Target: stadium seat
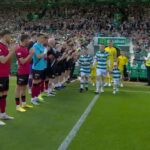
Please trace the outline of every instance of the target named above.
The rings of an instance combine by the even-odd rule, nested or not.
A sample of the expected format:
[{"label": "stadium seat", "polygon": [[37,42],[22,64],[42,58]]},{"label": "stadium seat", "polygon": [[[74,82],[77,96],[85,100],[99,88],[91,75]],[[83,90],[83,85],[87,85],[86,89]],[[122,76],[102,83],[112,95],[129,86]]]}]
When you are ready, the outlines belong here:
[{"label": "stadium seat", "polygon": [[145,69],[140,69],[139,74],[139,78],[142,79],[147,79],[147,70]]},{"label": "stadium seat", "polygon": [[139,74],[138,69],[131,69],[130,75],[130,79],[134,79],[138,80]]}]

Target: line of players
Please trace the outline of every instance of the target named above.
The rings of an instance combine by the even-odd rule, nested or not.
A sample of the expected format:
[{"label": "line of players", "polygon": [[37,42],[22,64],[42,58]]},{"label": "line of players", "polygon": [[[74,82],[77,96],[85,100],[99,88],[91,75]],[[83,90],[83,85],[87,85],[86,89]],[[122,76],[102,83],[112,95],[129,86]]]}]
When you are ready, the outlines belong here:
[{"label": "line of players", "polygon": [[[27,108],[31,108],[35,105],[39,105],[39,102],[44,101],[43,96],[55,96],[54,88],[61,89],[64,85],[64,83],[68,81],[78,58],[79,53],[75,50],[74,45],[71,40],[64,43],[55,43],[55,40],[44,34],[32,34],[31,37],[27,34],[21,35],[19,44],[16,46],[11,40],[11,32],[5,30],[0,33],[0,97],[0,119],[7,120],[14,119],[13,117],[9,116],[5,113],[6,105],[6,101],[7,95],[9,88],[9,79],[11,60],[12,57],[15,53],[18,63],[17,80],[17,84],[15,92],[16,110],[20,112],[25,112]],[[80,56],[79,62],[80,66],[81,76],[80,92],[83,92],[85,85],[85,89],[88,90],[88,78],[91,71],[90,66],[92,62],[97,66],[96,73],[97,71],[96,93],[104,92],[104,83],[108,82],[110,86],[112,78],[111,74],[113,74],[114,86],[114,95],[118,90],[118,86],[120,79],[120,71],[123,72],[123,67],[126,62],[126,57],[121,55],[118,59],[119,69],[118,71],[117,62],[114,69],[114,62],[116,62],[116,49],[112,47],[112,42],[110,41],[109,45],[106,49],[103,44],[100,49],[96,54],[94,61],[88,54],[88,50],[85,46],[83,49],[83,55]],[[30,105],[26,103],[26,92],[28,81],[29,79],[29,88],[32,96],[31,103],[34,105]],[[108,72],[109,80],[104,81]],[[0,125],[5,125],[5,123],[0,120]]]},{"label": "line of players", "polygon": [[[17,59],[18,64],[17,77],[17,84],[15,92],[16,110],[20,112],[25,112],[27,108],[31,108],[35,105],[39,105],[39,102],[44,102],[44,96],[55,96],[54,88],[59,89],[63,88],[65,83],[69,80],[72,73],[78,56],[77,52],[74,48],[74,43],[70,40],[65,41],[67,42],[61,43],[56,43],[54,38],[42,33],[36,34],[32,34],[31,37],[27,34],[22,34],[19,40],[20,41],[17,46],[12,40],[12,36],[9,30],[5,30],[0,33],[0,120],[11,120],[15,118],[6,114],[6,100],[9,88],[9,80],[11,61],[12,56],[15,55]],[[26,93],[28,82],[29,80],[29,87],[31,94],[32,99],[31,100],[31,105],[26,103]],[[6,122],[0,121],[0,125],[5,125]]]},{"label": "line of players", "polygon": [[119,90],[119,86],[123,87],[123,78],[124,66],[128,63],[128,59],[127,58],[124,54],[124,51],[117,59],[117,51],[113,46],[113,45],[112,41],[109,41],[109,43],[108,47],[106,47],[103,45],[101,45],[94,58],[94,59],[88,54],[88,50],[85,48],[82,55],[80,56],[79,61],[80,69],[81,75],[80,73],[81,78],[80,83],[80,92],[83,92],[85,88],[86,92],[88,90],[88,86],[89,78],[91,70],[91,65],[97,66],[96,67],[96,89],[95,93],[98,94],[103,93],[104,91],[104,87],[108,85],[109,86],[111,86],[111,83],[113,83],[113,94],[116,94]]}]

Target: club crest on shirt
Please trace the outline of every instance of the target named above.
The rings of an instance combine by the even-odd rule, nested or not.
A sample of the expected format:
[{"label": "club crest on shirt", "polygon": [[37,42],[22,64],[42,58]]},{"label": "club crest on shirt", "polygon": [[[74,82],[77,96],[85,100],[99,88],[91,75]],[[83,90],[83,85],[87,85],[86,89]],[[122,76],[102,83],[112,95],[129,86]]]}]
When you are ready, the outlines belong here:
[{"label": "club crest on shirt", "polygon": [[16,54],[19,56],[22,54],[20,52]]}]

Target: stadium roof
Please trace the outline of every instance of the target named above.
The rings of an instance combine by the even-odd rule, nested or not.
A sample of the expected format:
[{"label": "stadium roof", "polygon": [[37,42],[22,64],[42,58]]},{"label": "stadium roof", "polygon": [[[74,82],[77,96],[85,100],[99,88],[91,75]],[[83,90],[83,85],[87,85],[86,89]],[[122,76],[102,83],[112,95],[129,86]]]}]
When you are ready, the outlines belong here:
[{"label": "stadium roof", "polygon": [[20,6],[24,6],[26,5],[39,4],[37,5],[42,4],[40,5],[46,4],[50,4],[54,3],[52,4],[67,3],[65,4],[70,3],[68,4],[73,3],[80,3],[78,4],[83,3],[81,4],[86,3],[84,4],[89,3],[115,3],[113,4],[118,3],[122,3],[120,4],[124,3],[128,4],[133,3],[150,3],[150,0],[12,0],[14,1],[10,0],[1,0],[0,2],[0,6],[4,6],[8,5],[15,6],[13,5]]}]

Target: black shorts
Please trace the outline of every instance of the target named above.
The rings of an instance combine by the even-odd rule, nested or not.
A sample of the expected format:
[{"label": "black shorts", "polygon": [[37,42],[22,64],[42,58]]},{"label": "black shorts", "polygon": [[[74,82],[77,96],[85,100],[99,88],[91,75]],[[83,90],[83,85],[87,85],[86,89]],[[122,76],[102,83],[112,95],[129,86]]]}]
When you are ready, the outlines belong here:
[{"label": "black shorts", "polygon": [[45,71],[44,75],[45,73],[45,79],[50,77],[49,76],[48,68],[46,68]]},{"label": "black shorts", "polygon": [[27,74],[25,75],[17,75],[17,85],[27,85],[28,83],[29,75]]},{"label": "black shorts", "polygon": [[47,71],[47,67],[45,70],[44,69],[41,75],[41,79],[44,80],[48,77]]},{"label": "black shorts", "polygon": [[45,70],[32,70],[32,75],[34,80],[45,80],[46,77],[45,74],[46,73]]},{"label": "black shorts", "polygon": [[66,64],[66,60],[62,65],[63,65],[63,69],[62,72],[64,73],[67,69],[65,68],[67,68]]},{"label": "black shorts", "polygon": [[47,67],[47,72],[48,78],[54,79],[56,74],[56,68],[54,67],[49,67],[48,69]]},{"label": "black shorts", "polygon": [[59,76],[61,75],[63,71],[62,72],[62,67],[59,65],[57,65],[56,70],[56,75]]},{"label": "black shorts", "polygon": [[72,66],[72,61],[68,61],[67,64],[67,69],[65,70],[71,70]]},{"label": "black shorts", "polygon": [[67,70],[71,70],[73,65],[73,61],[71,60],[70,59],[67,63]]},{"label": "black shorts", "polygon": [[8,91],[9,89],[9,77],[0,77],[0,92]]},{"label": "black shorts", "polygon": [[69,70],[69,62],[67,60],[66,65],[66,70]]}]

